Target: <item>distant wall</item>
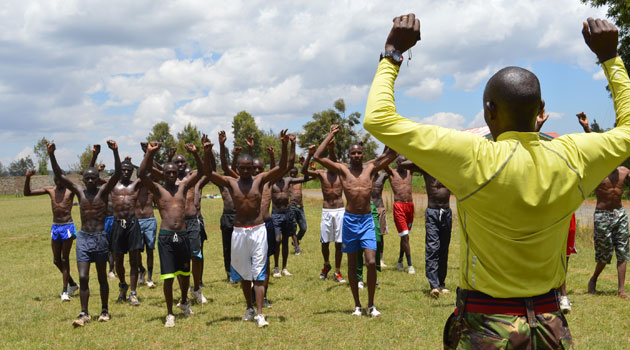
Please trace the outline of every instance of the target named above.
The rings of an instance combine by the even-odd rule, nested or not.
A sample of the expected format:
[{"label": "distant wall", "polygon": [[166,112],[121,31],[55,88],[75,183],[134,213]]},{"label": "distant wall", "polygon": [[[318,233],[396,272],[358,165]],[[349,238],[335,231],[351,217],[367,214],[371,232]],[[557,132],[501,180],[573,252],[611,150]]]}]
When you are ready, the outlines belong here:
[{"label": "distant wall", "polygon": [[[0,195],[16,195],[16,189],[18,195],[21,196],[23,195],[23,191],[25,179],[25,176],[11,176],[9,177],[0,177]],[[31,177],[31,190],[46,186],[54,186],[53,175],[35,175]],[[74,182],[78,182],[82,181],[81,175],[77,174],[69,174],[68,177]]]}]

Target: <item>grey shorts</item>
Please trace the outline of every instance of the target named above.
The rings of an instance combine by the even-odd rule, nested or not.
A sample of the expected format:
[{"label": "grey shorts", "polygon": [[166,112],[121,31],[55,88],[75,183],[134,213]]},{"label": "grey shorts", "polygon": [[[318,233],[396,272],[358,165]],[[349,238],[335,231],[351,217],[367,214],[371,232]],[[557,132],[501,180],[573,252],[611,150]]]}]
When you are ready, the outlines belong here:
[{"label": "grey shorts", "polygon": [[109,244],[106,231],[94,232],[87,232],[80,230],[77,235],[76,242],[76,254],[77,262],[93,262],[97,263],[106,262],[109,260]]}]

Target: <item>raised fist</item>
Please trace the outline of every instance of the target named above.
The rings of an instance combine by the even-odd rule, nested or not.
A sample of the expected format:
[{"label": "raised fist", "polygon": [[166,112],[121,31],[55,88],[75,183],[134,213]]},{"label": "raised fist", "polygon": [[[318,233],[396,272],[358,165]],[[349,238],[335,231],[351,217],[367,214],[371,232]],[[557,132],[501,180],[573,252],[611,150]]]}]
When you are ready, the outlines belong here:
[{"label": "raised fist", "polygon": [[577,114],[576,115],[580,124],[581,124],[583,128],[589,127],[589,121],[585,113],[583,111]]},{"label": "raised fist", "polygon": [[33,169],[29,170],[27,170],[25,174],[25,176],[29,177],[36,174],[36,171]]},{"label": "raised fist", "polygon": [[285,130],[281,130],[280,135],[280,140],[284,143],[286,144],[287,143],[289,139],[287,133],[288,129],[283,129]]},{"label": "raised fist", "polygon": [[141,142],[140,144],[141,146],[141,148],[145,154],[147,151],[148,142]]},{"label": "raised fist", "polygon": [[594,19],[589,17],[583,24],[582,32],[585,42],[588,46],[597,56],[600,62],[602,63],[614,57],[618,56],[617,48],[618,44],[618,30],[613,24],[601,19]]},{"label": "raised fist", "polygon": [[124,160],[124,161],[128,162],[132,162],[131,161],[132,158],[130,156],[126,156]]},{"label": "raised fist", "polygon": [[316,165],[314,161],[312,161],[311,160],[310,165],[311,170],[316,170]]},{"label": "raised fist", "polygon": [[97,169],[98,169],[99,172],[103,171],[105,168],[105,164],[100,164]]},{"label": "raised fist", "polygon": [[203,135],[202,133],[201,142],[203,146],[206,142],[210,141],[209,140],[207,134],[204,133]]},{"label": "raised fist", "polygon": [[197,148],[194,144],[190,143],[186,143],[188,144],[185,144],[185,148],[188,152],[192,153],[196,153],[197,152]]},{"label": "raised fist", "polygon": [[292,144],[294,144],[296,141],[296,135],[294,134],[289,134],[288,137],[289,135],[289,139]]},{"label": "raised fist", "polygon": [[235,146],[233,150],[233,155],[236,156],[241,153],[242,147],[238,146]]},{"label": "raised fist", "polygon": [[268,146],[266,149],[267,153],[271,155],[274,154],[274,148],[272,146]]},{"label": "raised fist", "polygon": [[107,144],[109,148],[113,150],[117,150],[118,148],[118,147],[115,141],[111,140],[107,140]]},{"label": "raised fist", "polygon": [[51,142],[47,143],[47,151],[49,155],[51,155],[55,153],[56,147],[54,142]]},{"label": "raised fist", "polygon": [[385,51],[394,50],[398,51],[401,53],[405,52],[416,44],[416,42],[420,40],[420,23],[419,19],[416,19],[415,14],[412,13],[400,16],[393,18],[393,25],[387,38],[385,45]]},{"label": "raised fist", "polygon": [[214,144],[208,139],[205,140],[207,141],[203,143],[204,151],[210,151],[212,148]]},{"label": "raised fist", "polygon": [[168,151],[167,156],[167,158],[168,156],[171,160],[172,158],[175,154],[177,149],[175,148],[177,147],[171,146]]},{"label": "raised fist", "polygon": [[254,146],[254,137],[251,135],[246,138],[246,144],[247,144],[249,148],[253,148]]},{"label": "raised fist", "polygon": [[153,141],[151,141],[147,146],[147,151],[151,152],[156,151],[161,148],[162,144],[161,142]]},{"label": "raised fist", "polygon": [[330,134],[335,135],[339,132],[340,128],[339,126],[340,125],[334,124],[330,126]]},{"label": "raised fist", "polygon": [[225,143],[226,139],[227,139],[226,134],[224,130],[221,130],[218,135],[219,137],[219,144],[222,145]]},{"label": "raised fist", "polygon": [[96,155],[98,155],[100,152],[101,148],[100,144],[97,144],[93,145],[92,153]]},{"label": "raised fist", "polygon": [[317,146],[315,145],[310,145],[308,148],[308,153],[311,158],[314,154],[317,148]]}]

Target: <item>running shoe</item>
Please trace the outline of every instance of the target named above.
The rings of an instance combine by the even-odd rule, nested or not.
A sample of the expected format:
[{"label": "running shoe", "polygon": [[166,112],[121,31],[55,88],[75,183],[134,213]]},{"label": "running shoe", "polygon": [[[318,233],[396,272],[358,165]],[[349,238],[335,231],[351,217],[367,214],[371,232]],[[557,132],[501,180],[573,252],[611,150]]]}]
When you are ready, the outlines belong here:
[{"label": "running shoe", "polygon": [[62,292],[60,296],[62,302],[67,302],[71,301],[71,300],[67,292]]},{"label": "running shoe", "polygon": [[190,303],[188,300],[186,303],[180,303],[179,307],[183,312],[186,317],[190,317],[195,314],[194,313],[191,308]]},{"label": "running shoe", "polygon": [[245,313],[242,319],[244,321],[249,321],[253,319],[256,314],[255,310],[252,308],[247,308]]},{"label": "running shoe", "polygon": [[117,301],[118,303],[122,303],[126,301],[127,299],[126,294],[129,288],[129,286],[125,283],[119,283],[119,295]]},{"label": "running shoe", "polygon": [[282,276],[278,267],[274,267],[273,273],[272,276],[276,278],[278,278]]},{"label": "running shoe", "polygon": [[270,324],[265,320],[265,316],[263,314],[259,314],[254,317],[255,324],[260,328],[266,327]]},{"label": "running shoe", "polygon": [[137,293],[135,292],[131,292],[129,295],[129,304],[132,306],[139,306],[140,304],[139,299],[138,301]]},{"label": "running shoe", "polygon": [[352,314],[350,315],[360,317],[362,316],[362,312],[361,307],[355,307],[355,308]]},{"label": "running shoe", "polygon": [[439,298],[440,294],[440,290],[437,288],[433,288],[430,292],[430,296],[436,299]]},{"label": "running shoe", "polygon": [[364,283],[363,281],[359,281],[358,284],[358,288],[360,289],[364,289]]},{"label": "running shoe", "polygon": [[373,306],[368,308],[367,313],[369,315],[373,318],[377,318],[381,317],[382,314]]},{"label": "running shoe", "polygon": [[292,276],[292,274],[285,268],[283,268],[281,272],[282,276]]},{"label": "running shoe", "polygon": [[68,286],[68,292],[67,292],[70,297],[74,296],[74,293],[79,289],[79,285],[77,284],[73,285],[75,286]]},{"label": "running shoe", "polygon": [[381,260],[381,265],[380,263],[381,268],[387,268],[388,266],[383,262],[385,261]]},{"label": "running shoe", "polygon": [[139,272],[138,282],[136,282],[140,285],[144,285],[145,283],[145,279],[146,269],[143,267],[142,266]]},{"label": "running shoe", "polygon": [[152,280],[148,280],[146,283],[146,286],[151,289],[155,288],[156,286],[156,285]]},{"label": "running shoe", "polygon": [[396,267],[398,271],[404,271],[404,267],[402,263],[403,262],[399,262]]},{"label": "running shoe", "polygon": [[197,304],[205,304],[208,302],[204,295],[203,294],[201,288],[197,291],[195,291],[191,289],[191,296],[193,297]]},{"label": "running shoe", "polygon": [[99,316],[98,318],[98,322],[107,322],[111,319],[111,315],[109,314],[107,310],[103,310]]},{"label": "running shoe", "polygon": [[322,270],[320,275],[320,279],[324,280],[327,279],[327,276],[329,272],[330,272],[332,268],[331,265],[327,264],[324,264],[324,266]]},{"label": "running shoe", "polygon": [[347,281],[342,277],[341,273],[335,273],[334,276],[334,280],[337,282],[341,283],[345,283]]},{"label": "running shoe", "polygon": [[571,311],[571,304],[567,296],[560,296],[559,300],[560,308],[563,314],[569,314]]},{"label": "running shoe", "polygon": [[416,273],[414,268],[413,266],[409,266],[408,269],[408,274],[414,274]]},{"label": "running shoe", "polygon": [[117,278],[116,277],[114,272],[112,271],[111,270],[108,274],[108,278],[113,279]]},{"label": "running shoe", "polygon": [[440,291],[441,294],[450,294],[450,290],[446,289],[447,288],[442,287]]},{"label": "running shoe", "polygon": [[263,308],[271,308],[272,306],[270,302],[267,298],[264,298],[263,303]]},{"label": "running shoe", "polygon": [[91,321],[91,317],[89,314],[82,312],[81,312],[77,318],[77,319],[73,321],[73,325],[75,328],[84,326]]},{"label": "running shoe", "polygon": [[301,249],[298,245],[297,247],[295,247],[294,251],[295,255],[300,255],[301,253]]},{"label": "running shoe", "polygon": [[171,314],[170,314],[166,316],[165,326],[166,328],[170,328],[175,326],[175,316]]}]

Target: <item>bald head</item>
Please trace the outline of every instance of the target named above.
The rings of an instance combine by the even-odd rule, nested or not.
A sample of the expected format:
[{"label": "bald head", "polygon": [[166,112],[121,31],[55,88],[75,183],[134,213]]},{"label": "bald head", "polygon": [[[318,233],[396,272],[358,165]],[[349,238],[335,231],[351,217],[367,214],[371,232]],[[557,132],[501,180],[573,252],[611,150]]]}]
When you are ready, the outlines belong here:
[{"label": "bald head", "polygon": [[485,88],[484,95],[484,112],[488,126],[492,129],[497,127],[503,131],[534,131],[535,120],[541,108],[541,93],[539,81],[535,74],[525,69],[518,67],[506,67],[499,71],[490,78]]}]

